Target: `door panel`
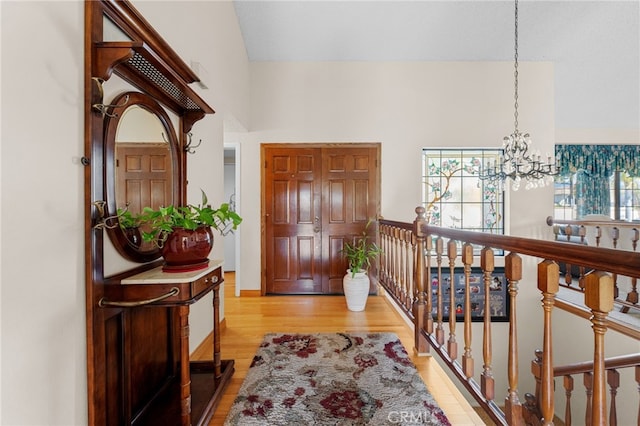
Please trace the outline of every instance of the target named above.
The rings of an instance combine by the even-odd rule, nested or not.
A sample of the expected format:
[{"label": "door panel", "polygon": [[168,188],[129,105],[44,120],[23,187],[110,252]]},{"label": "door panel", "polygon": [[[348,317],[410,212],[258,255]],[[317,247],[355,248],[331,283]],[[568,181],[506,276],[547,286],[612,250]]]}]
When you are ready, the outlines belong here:
[{"label": "door panel", "polygon": [[135,213],[140,212],[144,206],[158,207],[173,204],[173,177],[171,152],[168,144],[140,143],[125,143],[119,142],[116,148],[116,178],[117,198],[116,203],[118,207],[123,208],[128,205],[129,210]]},{"label": "door panel", "polygon": [[263,146],[263,155],[265,170],[263,177],[263,206],[265,230],[263,244],[265,264],[264,287],[266,294],[341,294],[343,277],[347,266],[341,252],[345,240],[351,240],[362,233],[369,220],[377,217],[379,209],[379,172],[377,162],[379,154],[379,145],[365,144],[347,144],[341,145],[300,146],[294,145]]},{"label": "door panel", "polygon": [[[362,234],[369,220],[375,220],[379,209],[378,202],[379,196],[371,197],[379,192],[377,158],[378,152],[376,148],[352,146],[348,147],[334,147],[323,149],[323,219],[322,223],[323,235],[323,293],[328,294],[343,293],[342,280],[347,268],[347,264],[342,255],[341,250],[345,240],[352,241],[354,237]],[[372,283],[372,291],[375,290]]]},{"label": "door panel", "polygon": [[292,151],[285,149],[268,150],[265,156],[266,179],[264,205],[266,236],[266,266],[266,293],[318,293],[322,292],[321,267],[320,232],[316,218],[320,216],[320,187],[319,180],[321,169],[319,150],[314,148]]}]

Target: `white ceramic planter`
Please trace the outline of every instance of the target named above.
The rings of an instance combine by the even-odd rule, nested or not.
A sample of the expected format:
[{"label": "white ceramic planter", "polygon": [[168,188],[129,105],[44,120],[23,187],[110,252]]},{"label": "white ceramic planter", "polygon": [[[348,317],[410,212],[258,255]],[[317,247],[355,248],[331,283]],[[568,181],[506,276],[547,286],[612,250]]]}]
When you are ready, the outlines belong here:
[{"label": "white ceramic planter", "polygon": [[356,312],[364,310],[365,308],[369,292],[370,285],[370,281],[366,271],[357,272],[354,277],[349,269],[343,279],[343,287],[348,309]]}]

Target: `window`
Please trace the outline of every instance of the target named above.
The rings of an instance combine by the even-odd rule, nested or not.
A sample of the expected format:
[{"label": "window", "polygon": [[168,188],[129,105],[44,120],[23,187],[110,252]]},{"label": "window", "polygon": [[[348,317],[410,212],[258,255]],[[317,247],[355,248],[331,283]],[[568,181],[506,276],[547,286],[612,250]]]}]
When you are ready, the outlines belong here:
[{"label": "window", "polygon": [[640,221],[640,145],[556,145],[555,149],[560,175],[556,177],[554,200],[554,216],[559,219],[582,219],[585,215],[596,214],[608,216],[615,220]]},{"label": "window", "polygon": [[640,177],[632,177],[625,171],[617,171],[603,183],[604,191],[597,202],[592,198],[588,199],[588,191],[584,189],[585,184],[580,181],[584,179],[582,170],[569,176],[557,177],[555,183],[554,206],[554,218],[568,220],[579,219],[588,214],[600,214],[608,216],[615,220],[640,221]]},{"label": "window", "polygon": [[427,213],[429,221],[433,225],[477,231],[504,234],[504,192],[495,185],[479,179],[478,175],[482,164],[495,163],[503,152],[498,149],[423,149],[423,190],[422,201]]}]

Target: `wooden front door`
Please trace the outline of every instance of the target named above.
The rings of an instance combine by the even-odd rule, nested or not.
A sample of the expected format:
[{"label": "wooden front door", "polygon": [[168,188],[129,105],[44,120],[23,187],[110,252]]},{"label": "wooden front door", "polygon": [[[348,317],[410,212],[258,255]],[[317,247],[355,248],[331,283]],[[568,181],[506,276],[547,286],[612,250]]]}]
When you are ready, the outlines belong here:
[{"label": "wooden front door", "polygon": [[342,280],[347,266],[340,252],[345,240],[361,234],[369,220],[377,218],[379,211],[380,188],[379,181],[379,144],[333,144],[315,145],[268,144],[261,146],[264,163],[263,186],[263,223],[265,231],[262,242],[263,254],[263,294],[342,294]]}]

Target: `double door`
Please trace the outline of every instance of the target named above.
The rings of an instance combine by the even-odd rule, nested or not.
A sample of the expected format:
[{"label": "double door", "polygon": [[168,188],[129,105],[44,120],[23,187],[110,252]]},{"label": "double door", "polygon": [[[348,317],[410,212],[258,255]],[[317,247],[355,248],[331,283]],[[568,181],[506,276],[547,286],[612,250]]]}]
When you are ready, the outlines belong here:
[{"label": "double door", "polygon": [[262,148],[264,167],[262,200],[264,233],[262,242],[263,254],[263,294],[342,294],[342,279],[348,267],[341,252],[344,242],[353,240],[367,230],[374,239],[375,226],[367,228],[368,221],[376,219],[379,213],[380,175],[379,166],[380,144],[328,144],[318,145],[264,144]]}]

